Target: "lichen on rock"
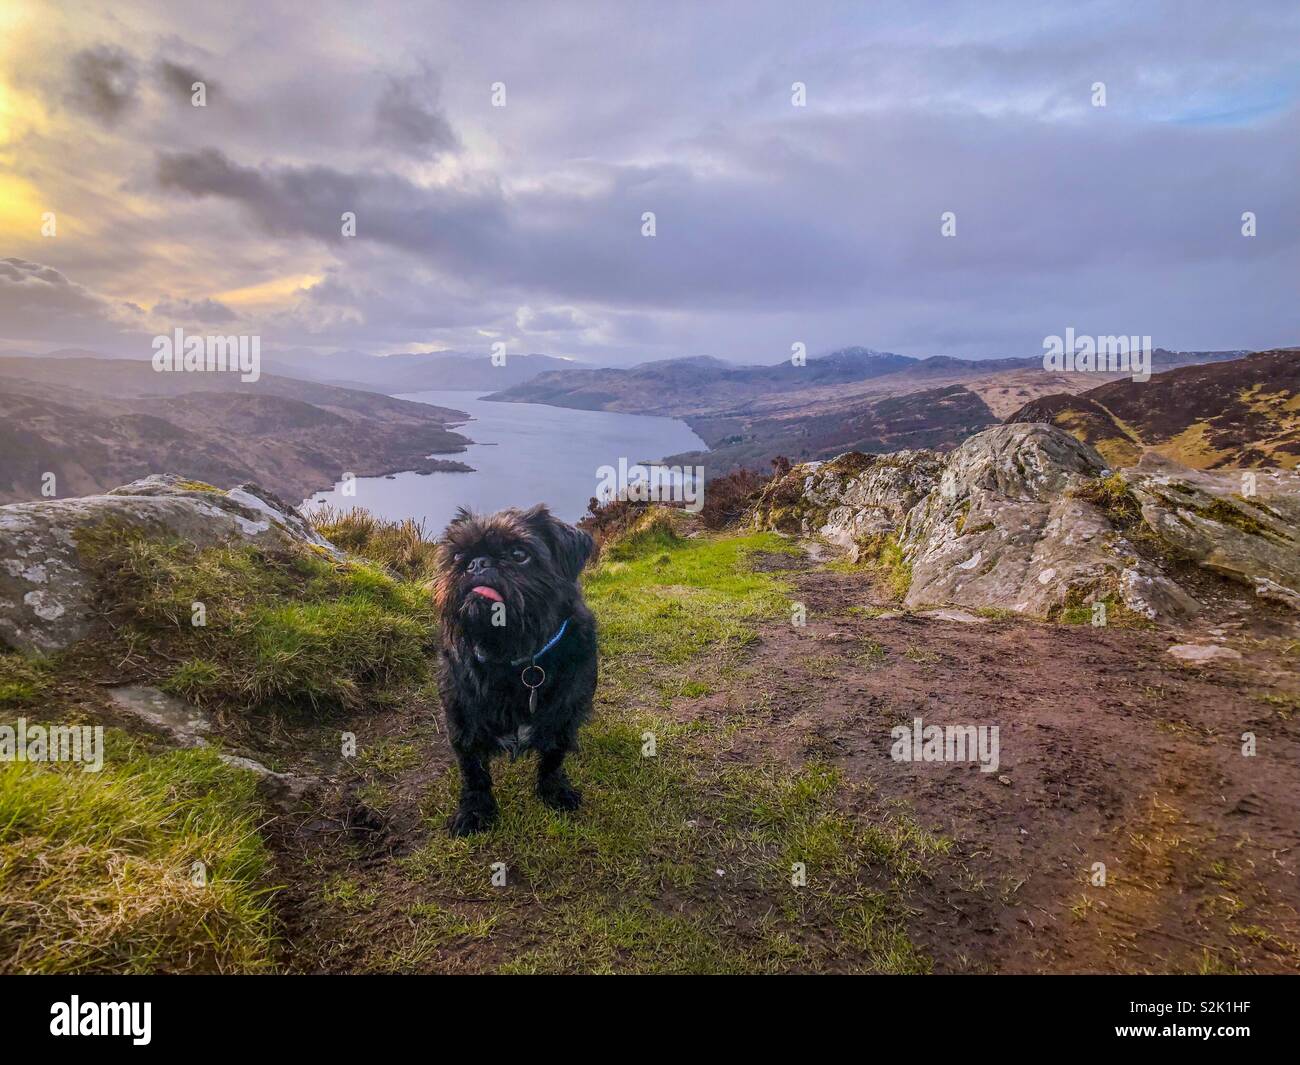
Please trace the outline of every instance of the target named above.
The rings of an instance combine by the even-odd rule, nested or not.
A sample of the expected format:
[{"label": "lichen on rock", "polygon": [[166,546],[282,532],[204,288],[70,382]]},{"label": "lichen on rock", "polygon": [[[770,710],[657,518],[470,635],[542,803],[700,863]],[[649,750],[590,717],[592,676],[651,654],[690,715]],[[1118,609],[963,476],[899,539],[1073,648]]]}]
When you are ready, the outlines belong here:
[{"label": "lichen on rock", "polygon": [[0,641],[19,651],[53,652],[67,647],[88,634],[92,624],[93,581],[84,564],[77,540],[88,531],[112,523],[172,535],[200,547],[229,542],[273,543],[289,541],[303,543],[342,558],[340,551],[318,534],[294,508],[258,486],[245,484],[225,492],[169,475],[152,475],[101,495],[0,506]]},{"label": "lichen on rock", "polygon": [[1135,468],[1114,472],[1093,448],[1053,425],[1014,422],[976,433],[945,457],[929,451],[906,451],[880,456],[844,456],[830,463],[798,465],[766,488],[755,512],[758,526],[829,540],[845,549],[853,561],[878,554],[885,543],[901,555],[890,568],[891,583],[910,609],[938,605],[1010,610],[1038,617],[1081,619],[1093,604],[1104,603],[1139,619],[1182,619],[1199,611],[1199,604],[1166,572],[1169,560],[1186,559],[1252,587],[1258,596],[1300,609],[1300,475],[1288,471],[1196,472],[1149,452]]}]

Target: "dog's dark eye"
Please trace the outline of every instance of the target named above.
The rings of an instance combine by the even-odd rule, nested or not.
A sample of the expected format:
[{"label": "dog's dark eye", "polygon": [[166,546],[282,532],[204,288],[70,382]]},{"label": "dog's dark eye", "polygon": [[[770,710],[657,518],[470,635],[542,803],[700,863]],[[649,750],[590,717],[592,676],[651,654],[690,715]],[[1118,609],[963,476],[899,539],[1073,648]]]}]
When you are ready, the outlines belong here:
[{"label": "dog's dark eye", "polygon": [[517,563],[522,564],[528,562],[529,556],[527,552],[520,548],[513,548],[510,553],[510,557]]}]

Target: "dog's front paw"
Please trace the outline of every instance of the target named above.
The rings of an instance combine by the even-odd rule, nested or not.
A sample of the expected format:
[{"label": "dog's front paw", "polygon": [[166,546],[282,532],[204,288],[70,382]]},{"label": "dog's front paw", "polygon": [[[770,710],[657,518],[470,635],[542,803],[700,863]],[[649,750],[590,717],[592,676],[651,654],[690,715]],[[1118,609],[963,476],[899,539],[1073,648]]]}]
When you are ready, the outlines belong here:
[{"label": "dog's front paw", "polygon": [[459,837],[469,836],[488,829],[497,821],[498,809],[494,800],[489,796],[485,798],[462,798],[455,813],[449,821],[449,828],[452,835]]},{"label": "dog's front paw", "polygon": [[543,803],[552,809],[564,811],[576,810],[580,807],[582,800],[582,793],[572,785],[565,776],[558,774],[538,780],[537,792]]}]

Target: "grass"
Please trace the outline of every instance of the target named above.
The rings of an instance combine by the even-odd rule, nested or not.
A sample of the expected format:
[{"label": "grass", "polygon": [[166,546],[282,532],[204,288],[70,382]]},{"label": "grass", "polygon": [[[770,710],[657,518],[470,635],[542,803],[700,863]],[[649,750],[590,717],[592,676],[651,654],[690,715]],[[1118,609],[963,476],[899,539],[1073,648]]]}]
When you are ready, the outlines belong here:
[{"label": "grass", "polygon": [[1204,507],[1196,508],[1196,512],[1202,516],[1219,524],[1230,526],[1248,534],[1271,537],[1275,535],[1264,525],[1225,499],[1217,498]]},{"label": "grass", "polygon": [[[414,891],[433,901],[434,921],[419,921],[392,944],[370,944],[363,967],[385,970],[434,969],[474,940],[473,965],[509,973],[594,972],[717,973],[822,970],[920,973],[929,967],[905,935],[900,890],[948,845],[898,814],[870,821],[849,813],[855,791],[833,768],[816,762],[794,767],[759,758],[739,763],[722,756],[735,731],[732,721],[675,721],[646,708],[664,696],[698,692],[694,671],[752,640],[759,622],[787,616],[790,592],[777,574],[753,572],[746,560],[755,552],[790,551],[788,543],[768,533],[722,538],[683,539],[666,523],[650,521],[616,543],[586,580],[587,595],[602,628],[602,687],[596,716],[583,730],[581,752],[571,762],[571,775],[586,797],[576,817],[546,810],[533,795],[533,761],[494,764],[501,819],[490,832],[467,839],[451,839],[442,825],[456,802],[456,774],[440,776],[422,807],[430,828],[428,843],[401,862]],[[646,734],[654,736],[655,756],[644,756]],[[493,868],[505,870],[505,885],[492,884]],[[795,885],[800,865],[807,882]]]},{"label": "grass", "polygon": [[1088,590],[1073,587],[1068,589],[1062,603],[1049,614],[1049,620],[1068,625],[1092,625],[1094,602],[1102,602],[1105,606],[1105,628],[1148,629],[1153,628],[1153,623],[1146,617],[1129,608],[1118,594],[1109,593],[1088,601]]},{"label": "grass", "polygon": [[1106,477],[1089,480],[1069,493],[1074,497],[1093,504],[1103,511],[1116,529],[1127,531],[1142,523],[1141,508],[1123,476],[1116,472]]},{"label": "grass", "polygon": [[307,548],[265,548],[246,545],[198,549],[177,540],[149,537],[136,530],[103,525],[83,537],[78,547],[98,581],[99,608],[125,648],[166,646],[167,655],[143,654],[140,669],[148,680],[199,705],[228,707],[246,712],[269,706],[317,711],[354,707],[383,698],[404,685],[420,683],[427,675],[427,662],[434,636],[433,608],[420,585],[395,578],[372,562],[338,562]]},{"label": "grass", "polygon": [[[573,763],[573,781],[585,789],[586,805],[579,818],[553,814],[532,797],[532,763],[505,765],[496,775],[502,819],[489,834],[457,841],[441,832],[442,820],[456,802],[453,779],[444,776],[426,807],[435,830],[424,848],[405,861],[408,875],[463,924],[490,914],[495,924],[487,937],[496,969],[505,972],[588,972],[725,973],[837,968],[850,970],[919,972],[928,968],[903,931],[893,887],[915,874],[944,844],[907,823],[861,825],[838,804],[845,785],[836,772],[818,763],[791,770],[775,766],[720,763],[709,731],[666,722],[653,714],[604,711],[584,732],[582,756]],[[642,758],[642,736],[654,732],[658,755]],[[504,863],[506,884],[493,887],[492,864]],[[806,868],[806,885],[792,884],[796,862]]]},{"label": "grass", "polygon": [[[872,574],[895,602],[902,603],[910,589],[913,577],[912,565],[907,559],[903,549],[893,534],[880,534],[859,542],[856,561],[851,561],[847,555],[833,560],[825,564],[825,568],[833,572],[864,573]],[[849,607],[850,611],[864,611],[871,608]],[[964,514],[959,516],[964,523]]]},{"label": "grass", "polygon": [[48,659],[17,653],[0,653],[0,709],[30,706],[38,702],[54,682],[53,665]]},{"label": "grass", "polygon": [[586,576],[586,598],[599,619],[602,652],[608,662],[631,657],[652,659],[658,667],[680,665],[697,657],[707,648],[711,658],[747,644],[755,637],[755,622],[788,614],[791,595],[774,574],[758,573],[743,564],[746,556],[756,551],[792,553],[798,549],[773,533],[756,533],[739,537],[683,539],[664,524],[655,522],[614,544],[606,553],[606,561]]},{"label": "grass", "polygon": [[[100,773],[90,773],[73,764],[0,763],[0,970],[21,973],[259,972],[271,968],[273,943],[267,888],[268,857],[257,831],[260,816],[252,774],[227,767],[213,751],[186,749],[152,756],[120,734],[108,732],[106,762]],[[204,883],[196,883],[195,863],[202,863]]]},{"label": "grass", "polygon": [[308,515],[314,528],[341,549],[376,563],[392,574],[409,580],[426,581],[433,577],[436,567],[437,544],[429,537],[423,522],[408,519],[398,522],[382,520],[363,508],[345,511],[323,504]]},{"label": "grass", "polygon": [[[924,972],[930,966],[906,935],[904,893],[947,844],[898,813],[855,814],[871,798],[825,763],[791,764],[757,753],[738,761],[730,753],[758,719],[747,712],[686,722],[658,712],[673,701],[725,689],[762,624],[789,617],[791,592],[780,572],[755,572],[750,556],[799,550],[774,534],[687,537],[681,516],[650,514],[606,547],[605,560],[585,577],[586,594],[602,628],[602,678],[598,707],[570,769],[587,802],[577,816],[550,812],[533,795],[534,759],[494,765],[502,819],[492,831],[464,841],[444,832],[459,784],[454,771],[430,774],[427,754],[406,731],[365,747],[357,762],[356,799],[380,810],[406,802],[427,821],[413,851],[376,864],[347,843],[301,854],[300,876],[315,909],[337,917],[325,955],[362,970],[420,971],[474,968],[508,972]],[[332,708],[369,713],[408,692],[426,692],[434,622],[422,582],[428,559],[406,534],[364,517],[346,516],[322,527],[349,536],[368,559],[341,563],[313,550],[191,546],[106,526],[78,543],[95,576],[108,639],[77,653],[69,668],[87,670],[75,695],[43,660],[14,655],[0,657],[0,700],[18,708],[58,693],[56,713],[71,714],[99,668],[167,687],[194,702],[245,712],[298,708],[319,711],[295,726],[304,729]],[[275,967],[269,867],[251,775],[225,766],[209,748],[155,753],[117,734],[101,774],[41,764],[0,765],[0,959],[22,972],[257,972]],[[205,885],[189,878],[196,861],[208,870]],[[504,887],[491,883],[495,863],[506,872]],[[193,625],[194,603],[202,603],[205,624]]]}]

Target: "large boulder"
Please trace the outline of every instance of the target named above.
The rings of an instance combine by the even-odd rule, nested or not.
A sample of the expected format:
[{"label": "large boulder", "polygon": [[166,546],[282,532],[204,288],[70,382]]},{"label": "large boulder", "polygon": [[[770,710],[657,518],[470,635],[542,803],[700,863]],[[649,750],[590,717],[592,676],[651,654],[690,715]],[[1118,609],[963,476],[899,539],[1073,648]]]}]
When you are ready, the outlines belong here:
[{"label": "large boulder", "polygon": [[820,537],[846,548],[852,558],[879,553],[886,538],[897,543],[888,556],[908,608],[942,605],[1011,610],[1040,617],[1087,616],[1090,605],[1103,601],[1149,619],[1179,619],[1195,613],[1200,605],[1164,571],[1172,559],[1189,560],[1252,587],[1259,596],[1300,609],[1300,472],[1279,470],[1198,471],[1148,451],[1135,468],[1112,472],[1095,449],[1055,426],[1039,423],[1009,423],[977,433],[945,457],[924,450],[877,456],[847,454],[827,463],[797,466],[766,488],[755,511],[758,526]]},{"label": "large boulder", "polygon": [[341,554],[312,528],[294,508],[258,486],[245,484],[227,491],[169,475],[154,475],[101,495],[0,506],[0,642],[20,651],[52,652],[66,647],[87,635],[91,626],[92,579],[85,569],[78,549],[78,534],[109,521],[157,534],[175,536],[201,547],[232,542],[309,544],[338,558]]},{"label": "large boulder", "polygon": [[846,454],[827,462],[812,462],[796,466],[766,487],[757,505],[756,522],[759,526],[802,535],[816,535],[845,549],[854,562],[862,549],[894,533],[911,509],[933,489],[943,468],[943,456],[928,450],[906,450],[886,455]]},{"label": "large boulder", "polygon": [[1146,453],[1136,467],[1123,473],[1141,508],[1143,520],[1175,553],[1223,575],[1251,586],[1259,596],[1300,608],[1300,472],[1276,470],[1205,471],[1190,469],[1153,452]]},{"label": "large boulder", "polygon": [[993,427],[967,439],[949,455],[936,488],[909,512],[898,536],[912,574],[904,604],[913,607],[947,603],[972,608],[999,608],[1048,618],[1101,601],[1120,605],[1146,618],[1186,616],[1198,610],[1195,601],[1136,550],[1116,528],[1103,508],[1089,500],[1087,489],[1110,472],[1096,450],[1053,425],[1020,423]]}]

